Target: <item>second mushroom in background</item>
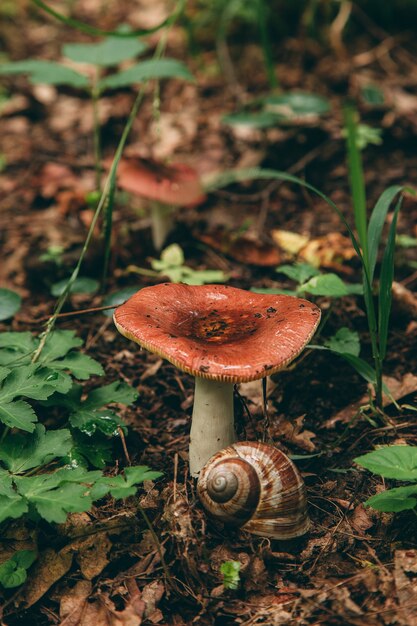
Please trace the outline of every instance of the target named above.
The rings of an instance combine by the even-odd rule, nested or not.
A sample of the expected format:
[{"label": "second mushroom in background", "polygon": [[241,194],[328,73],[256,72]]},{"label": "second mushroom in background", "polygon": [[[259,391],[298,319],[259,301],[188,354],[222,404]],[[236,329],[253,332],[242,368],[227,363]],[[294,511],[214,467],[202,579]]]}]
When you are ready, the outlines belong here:
[{"label": "second mushroom in background", "polygon": [[161,250],[173,226],[173,216],[175,207],[191,207],[202,203],[206,198],[197,172],[186,164],[178,163],[167,165],[148,159],[134,158],[124,158],[119,162],[117,178],[119,187],[147,201],[150,213],[153,245],[157,251]]},{"label": "second mushroom in background", "polygon": [[195,392],[190,439],[189,459],[191,475],[196,477],[207,461],[217,452],[235,442],[233,399],[233,384],[261,379],[283,369],[299,355],[314,333],[320,320],[320,309],[306,300],[286,295],[263,295],[223,285],[192,286],[181,284],[166,283],[142,289],[116,310],[114,316],[116,326],[123,335],[171,362],[179,369],[195,376]]}]

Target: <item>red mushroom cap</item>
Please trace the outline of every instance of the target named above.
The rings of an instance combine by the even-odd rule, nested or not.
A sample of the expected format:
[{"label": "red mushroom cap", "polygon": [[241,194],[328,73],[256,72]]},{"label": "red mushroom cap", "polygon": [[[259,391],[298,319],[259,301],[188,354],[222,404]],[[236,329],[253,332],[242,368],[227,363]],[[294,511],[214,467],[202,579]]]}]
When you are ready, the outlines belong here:
[{"label": "red mushroom cap", "polygon": [[172,164],[168,166],[153,161],[136,158],[137,159],[121,159],[118,168],[118,183],[121,188],[133,194],[149,199],[176,206],[186,206],[199,204],[205,200],[205,195],[196,171],[187,165],[180,163]]},{"label": "red mushroom cap", "polygon": [[155,286],[144,288],[115,310],[114,319],[117,328],[123,335],[164,358],[183,371],[199,377],[233,383],[244,382],[260,379],[282,369],[298,356],[315,332],[320,319],[320,308],[306,300],[286,295],[264,295],[222,285],[191,286],[183,284],[164,283]]}]

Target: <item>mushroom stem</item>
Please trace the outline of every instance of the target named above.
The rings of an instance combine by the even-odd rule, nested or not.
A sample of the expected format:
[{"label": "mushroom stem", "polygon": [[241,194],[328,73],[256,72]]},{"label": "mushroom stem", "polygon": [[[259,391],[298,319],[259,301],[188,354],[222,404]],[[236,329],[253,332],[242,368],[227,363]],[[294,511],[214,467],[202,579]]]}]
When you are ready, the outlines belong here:
[{"label": "mushroom stem", "polygon": [[151,206],[151,219],[152,239],[154,247],[156,250],[160,251],[167,238],[168,234],[172,230],[173,224],[172,207],[163,203],[153,202]]},{"label": "mushroom stem", "polygon": [[214,454],[235,442],[233,399],[233,384],[196,377],[194,403],[190,436],[189,460],[190,464],[190,472],[193,477],[197,477],[201,469]]}]

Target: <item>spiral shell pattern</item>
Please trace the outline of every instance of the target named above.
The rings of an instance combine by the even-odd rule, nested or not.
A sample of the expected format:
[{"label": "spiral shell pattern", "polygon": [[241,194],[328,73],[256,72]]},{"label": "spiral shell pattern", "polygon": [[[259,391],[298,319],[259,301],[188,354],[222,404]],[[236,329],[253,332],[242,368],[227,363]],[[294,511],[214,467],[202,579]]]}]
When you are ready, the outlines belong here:
[{"label": "spiral shell pattern", "polygon": [[288,539],[297,537],[306,533],[309,527],[305,486],[303,481],[295,466],[285,454],[273,446],[257,442],[241,442],[229,446],[212,457],[201,471],[197,486],[198,495],[204,507],[212,517],[226,524],[234,525],[254,534],[275,539]]}]

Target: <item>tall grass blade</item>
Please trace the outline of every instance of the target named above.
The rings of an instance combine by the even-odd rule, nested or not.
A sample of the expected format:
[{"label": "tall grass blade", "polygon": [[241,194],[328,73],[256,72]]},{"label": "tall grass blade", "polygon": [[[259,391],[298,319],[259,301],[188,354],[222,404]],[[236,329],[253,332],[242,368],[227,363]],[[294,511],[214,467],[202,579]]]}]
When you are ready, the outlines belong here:
[{"label": "tall grass blade", "polygon": [[394,273],[394,256],[397,221],[403,198],[399,198],[396,205],[389,231],[388,238],[382,261],[380,277],[378,305],[378,320],[379,342],[379,349],[381,361],[385,357],[386,353],[389,320],[392,297],[392,285]]},{"label": "tall grass blade", "polygon": [[369,270],[370,281],[372,284],[377,258],[378,250],[380,243],[383,228],[390,205],[394,198],[403,188],[402,186],[396,185],[388,188],[381,194],[373,210],[369,221],[368,232],[368,248]]},{"label": "tall grass blade", "polygon": [[366,195],[364,176],[363,172],[361,154],[356,142],[357,130],[357,126],[355,120],[355,110],[348,106],[344,112],[347,135],[347,155],[350,183],[353,202],[354,218],[359,240],[363,253],[364,262],[368,271],[368,251],[367,228]]}]

